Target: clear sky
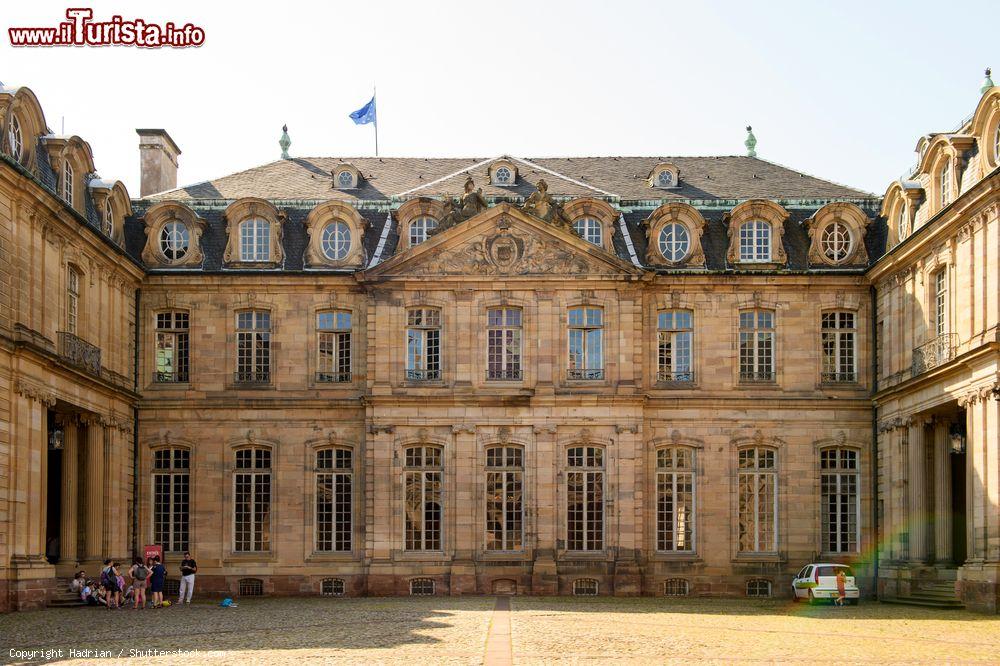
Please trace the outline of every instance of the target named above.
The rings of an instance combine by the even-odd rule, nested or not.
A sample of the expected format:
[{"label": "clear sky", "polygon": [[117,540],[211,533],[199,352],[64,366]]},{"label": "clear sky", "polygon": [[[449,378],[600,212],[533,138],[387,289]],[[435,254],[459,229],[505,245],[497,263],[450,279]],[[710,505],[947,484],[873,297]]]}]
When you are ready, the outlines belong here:
[{"label": "clear sky", "polygon": [[0,82],[30,86],[40,98],[51,130],[77,134],[90,142],[101,177],[123,180],[134,197],[138,195],[138,127],[165,127],[181,148],[179,185],[201,181],[278,159],[281,124],[288,123],[293,157],[373,155],[372,126],[355,126],[347,115],[368,101],[377,82],[380,154],[384,156],[726,155],[744,153],[745,125],[754,126],[760,157],[879,194],[914,161],[913,149],[920,134],[949,130],[974,110],[985,65],[1000,66],[1000,42],[995,38],[999,11],[995,1],[809,2],[497,1],[241,2],[73,2],[94,8],[95,20],[116,14],[156,22],[194,23],[206,30],[205,46],[191,49],[85,48],[11,48],[5,31],[10,26],[53,26],[65,17],[66,2],[3,2]]}]

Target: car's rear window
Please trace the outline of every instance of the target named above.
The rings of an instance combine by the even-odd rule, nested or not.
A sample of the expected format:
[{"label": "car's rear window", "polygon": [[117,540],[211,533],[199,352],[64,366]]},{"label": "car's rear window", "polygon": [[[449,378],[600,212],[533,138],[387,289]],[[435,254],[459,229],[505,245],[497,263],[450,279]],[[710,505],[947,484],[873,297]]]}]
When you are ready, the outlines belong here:
[{"label": "car's rear window", "polygon": [[849,566],[820,566],[818,569],[818,576],[836,576],[838,570],[844,571],[845,575],[849,577],[854,577],[854,572]]}]

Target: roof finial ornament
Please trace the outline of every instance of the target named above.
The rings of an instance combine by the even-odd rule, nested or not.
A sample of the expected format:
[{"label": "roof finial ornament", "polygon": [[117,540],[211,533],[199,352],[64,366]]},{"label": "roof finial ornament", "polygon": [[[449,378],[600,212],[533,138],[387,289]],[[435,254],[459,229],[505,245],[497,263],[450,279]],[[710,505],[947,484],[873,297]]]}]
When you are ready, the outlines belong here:
[{"label": "roof finial ornament", "polygon": [[980,93],[984,94],[988,91],[995,86],[995,85],[991,78],[991,68],[987,67],[985,70],[985,76],[984,80],[980,89]]},{"label": "roof finial ornament", "polygon": [[282,134],[279,140],[279,145],[281,149],[281,159],[291,159],[288,153],[288,149],[292,143],[288,133],[287,123],[282,128]]},{"label": "roof finial ornament", "polygon": [[746,128],[747,133],[747,137],[744,143],[747,150],[747,157],[756,157],[757,155],[755,148],[757,140],[752,131],[752,128],[749,124]]}]

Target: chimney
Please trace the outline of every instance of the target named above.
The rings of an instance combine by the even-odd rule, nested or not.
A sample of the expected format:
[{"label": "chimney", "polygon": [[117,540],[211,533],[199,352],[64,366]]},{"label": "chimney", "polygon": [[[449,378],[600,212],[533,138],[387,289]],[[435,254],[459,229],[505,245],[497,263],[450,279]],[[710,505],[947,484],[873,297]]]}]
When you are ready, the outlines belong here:
[{"label": "chimney", "polygon": [[140,152],[140,197],[176,188],[177,182],[178,157],[182,152],[164,129],[137,129],[136,131],[140,138],[139,146]]}]

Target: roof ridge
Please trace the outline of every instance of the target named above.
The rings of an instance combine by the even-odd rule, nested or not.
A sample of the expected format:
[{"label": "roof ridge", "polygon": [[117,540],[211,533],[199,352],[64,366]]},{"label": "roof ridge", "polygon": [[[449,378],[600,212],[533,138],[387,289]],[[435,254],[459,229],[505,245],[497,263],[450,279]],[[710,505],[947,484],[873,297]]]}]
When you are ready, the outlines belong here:
[{"label": "roof ridge", "polygon": [[256,170],[265,168],[281,162],[291,161],[289,160],[279,159],[235,172],[228,173],[218,177],[195,182],[173,188],[159,192],[153,193],[140,197],[140,199],[148,199],[152,197],[161,195],[205,184],[210,184],[218,180],[248,173]]},{"label": "roof ridge", "polygon": [[879,195],[842,183],[817,176],[811,173],[780,163],[758,157],[748,158],[753,159],[796,173],[815,179],[828,184],[833,185],[854,191],[875,198],[879,198]]},{"label": "roof ridge", "polygon": [[565,175],[543,166],[537,163],[524,158],[511,157],[512,160],[533,166],[549,174],[560,178],[566,181],[585,188],[590,189],[610,197],[615,197],[621,199],[620,195],[610,192],[571,178]]}]

